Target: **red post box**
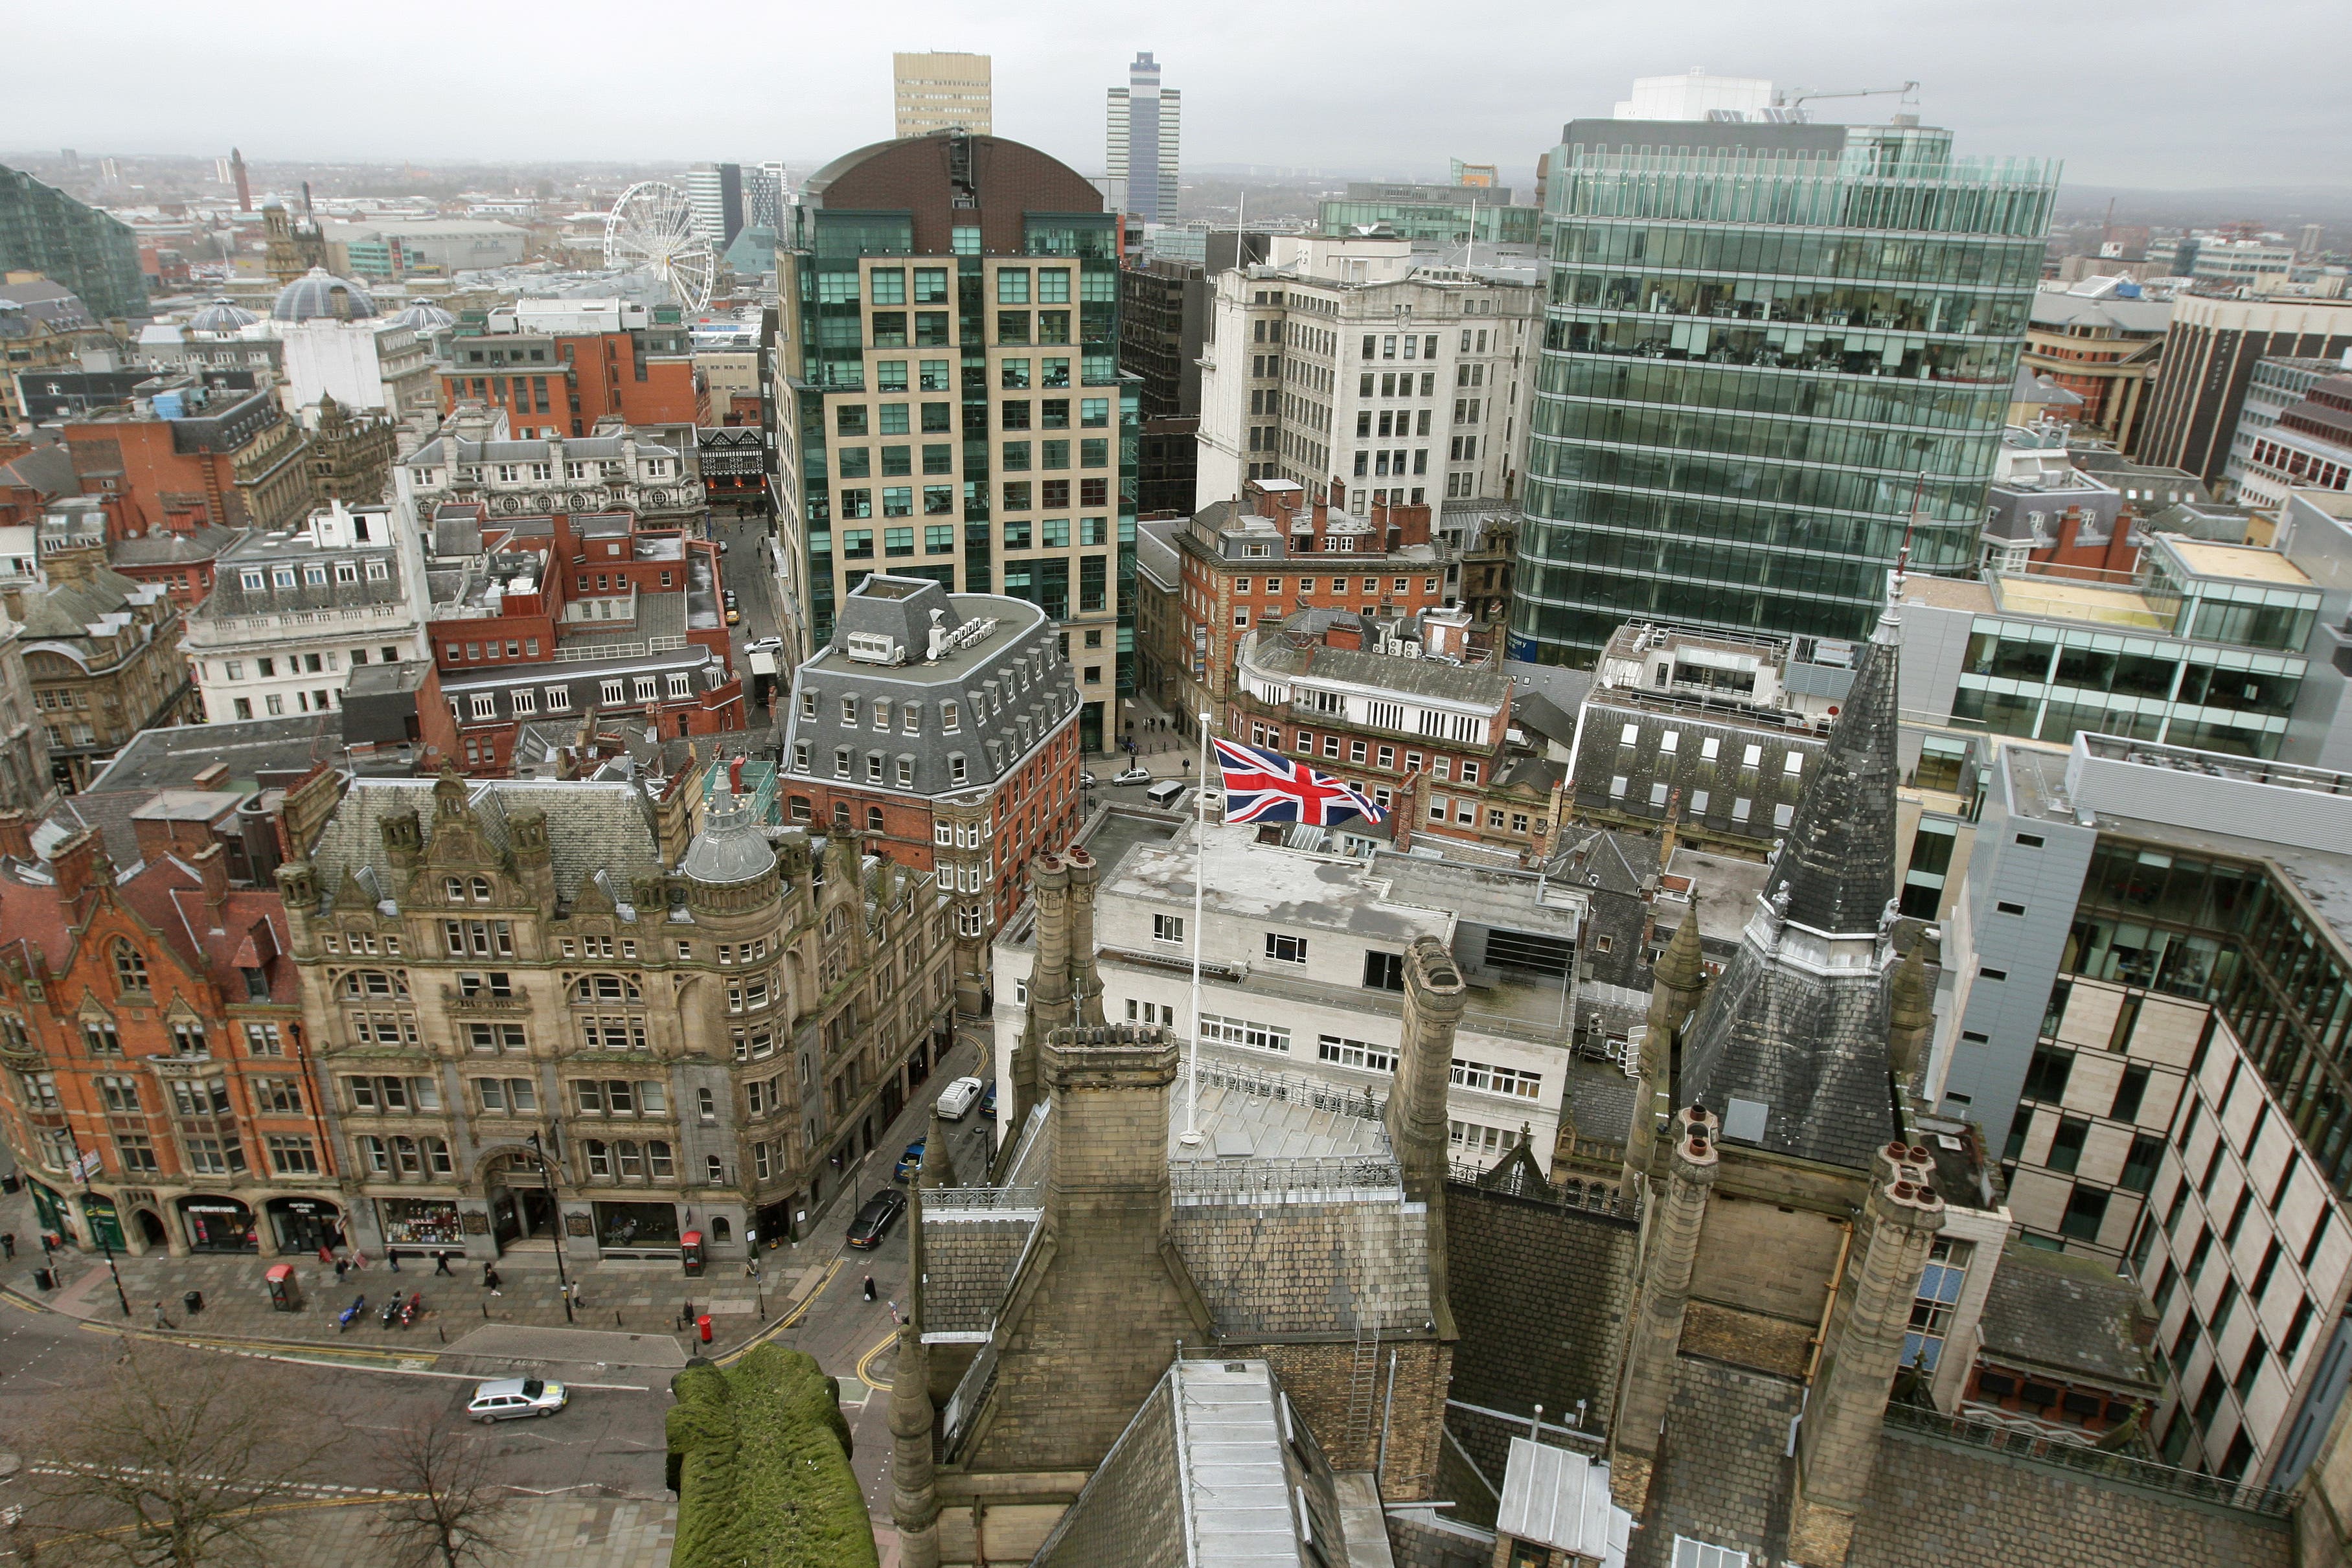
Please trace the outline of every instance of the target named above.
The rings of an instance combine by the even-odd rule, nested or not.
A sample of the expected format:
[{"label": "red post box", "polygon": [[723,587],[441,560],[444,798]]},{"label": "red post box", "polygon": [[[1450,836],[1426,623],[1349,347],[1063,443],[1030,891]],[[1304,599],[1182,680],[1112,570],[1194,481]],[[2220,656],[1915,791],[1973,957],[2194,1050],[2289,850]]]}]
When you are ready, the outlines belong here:
[{"label": "red post box", "polygon": [[688,1230],[681,1237],[681,1260],[684,1273],[688,1276],[700,1276],[705,1270],[705,1253],[703,1234],[698,1230]]},{"label": "red post box", "polygon": [[706,1344],[711,1343],[713,1336],[713,1321],[710,1314],[706,1313],[697,1316],[697,1327],[700,1342]]}]

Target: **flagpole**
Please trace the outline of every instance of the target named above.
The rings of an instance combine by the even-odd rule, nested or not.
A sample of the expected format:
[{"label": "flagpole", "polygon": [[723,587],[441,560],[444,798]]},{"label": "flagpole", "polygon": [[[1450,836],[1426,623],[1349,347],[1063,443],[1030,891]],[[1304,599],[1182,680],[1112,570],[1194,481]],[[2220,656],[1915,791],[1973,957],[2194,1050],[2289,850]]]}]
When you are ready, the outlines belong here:
[{"label": "flagpole", "polygon": [[1202,1140],[1197,1126],[1198,1057],[1201,1025],[1201,973],[1209,736],[1213,716],[1205,712],[1199,715],[1200,753],[1199,780],[1195,792],[1196,828],[1194,891],[1192,934],[1190,993],[1190,1051],[1188,1063],[1184,1130],[1179,1141],[1187,1147],[1197,1147]]}]

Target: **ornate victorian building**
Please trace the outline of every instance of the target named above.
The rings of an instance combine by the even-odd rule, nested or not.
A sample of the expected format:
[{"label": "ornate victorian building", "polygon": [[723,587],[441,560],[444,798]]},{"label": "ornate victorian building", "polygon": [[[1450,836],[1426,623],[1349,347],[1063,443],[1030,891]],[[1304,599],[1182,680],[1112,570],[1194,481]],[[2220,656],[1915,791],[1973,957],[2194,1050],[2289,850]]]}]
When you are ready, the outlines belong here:
[{"label": "ornate victorian building", "polygon": [[952,947],[945,906],[929,878],[860,857],[849,843],[783,831],[772,844],[748,805],[721,787],[693,832],[695,777],[472,784],[446,772],[438,781],[358,780],[307,859],[280,869],[309,1032],[317,1044],[341,1156],[352,1172],[358,1240],[373,1248],[458,1249],[479,1259],[557,1238],[575,1257],[677,1255],[684,1232],[699,1229],[713,1256],[740,1256],[758,1233],[782,1235],[877,1138],[947,1040]]},{"label": "ornate victorian building", "polygon": [[[120,873],[96,828],[38,830],[14,810],[0,816],[0,1126],[46,1229],[82,1247],[185,1252],[310,1249],[335,1235],[341,1202],[296,998],[297,973],[284,956],[284,918],[276,892],[246,883],[245,816],[236,793],[173,789],[131,813],[140,861]],[[333,776],[320,772],[301,790],[333,789]]]}]

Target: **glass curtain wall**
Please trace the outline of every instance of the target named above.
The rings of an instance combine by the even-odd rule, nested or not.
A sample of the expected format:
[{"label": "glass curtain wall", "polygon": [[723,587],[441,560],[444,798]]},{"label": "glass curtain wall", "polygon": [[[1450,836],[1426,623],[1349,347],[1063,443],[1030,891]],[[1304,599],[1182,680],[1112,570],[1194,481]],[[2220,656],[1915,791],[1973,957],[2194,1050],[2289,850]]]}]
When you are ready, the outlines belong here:
[{"label": "glass curtain wall", "polygon": [[1778,635],[1864,636],[1908,532],[1916,568],[1958,572],[1969,568],[2039,270],[2058,171],[2051,163],[1952,160],[1948,132],[1914,128],[1853,129],[1841,154],[1818,151],[1822,127],[1600,123],[1626,137],[1706,132],[1706,146],[1604,151],[1575,141],[1556,149],[1543,235],[1548,291],[1515,590],[1514,654],[1588,665],[1613,629],[1633,617]]}]

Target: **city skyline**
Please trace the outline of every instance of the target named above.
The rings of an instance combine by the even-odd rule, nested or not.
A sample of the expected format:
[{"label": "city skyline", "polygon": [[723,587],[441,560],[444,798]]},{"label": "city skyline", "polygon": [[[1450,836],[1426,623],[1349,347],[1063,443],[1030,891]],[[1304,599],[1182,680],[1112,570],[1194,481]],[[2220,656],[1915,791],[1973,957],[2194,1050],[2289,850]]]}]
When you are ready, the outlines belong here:
[{"label": "city skyline", "polygon": [[[1686,18],[1685,48],[1668,53],[1631,19],[1535,17],[1509,31],[1442,30],[1396,47],[1403,34],[1360,6],[1339,30],[1313,10],[1273,15],[1217,3],[1193,17],[1197,32],[1214,38],[1246,21],[1252,48],[1206,51],[1131,19],[1021,11],[982,27],[943,7],[910,6],[887,34],[845,19],[744,17],[733,34],[749,56],[773,47],[823,67],[778,93],[698,92],[691,119],[659,113],[631,49],[590,54],[567,80],[601,94],[606,110],[585,120],[549,120],[504,97],[499,74],[536,26],[521,15],[465,13],[467,51],[420,80],[406,54],[353,52],[310,28],[270,26],[263,5],[231,44],[196,15],[133,4],[118,35],[121,68],[200,72],[215,63],[280,79],[331,79],[343,99],[397,94],[410,112],[320,121],[298,97],[258,92],[191,115],[184,100],[146,98],[100,106],[55,77],[18,82],[0,144],[209,155],[234,142],[252,156],[709,159],[717,152],[823,159],[891,135],[893,50],[969,49],[994,57],[997,131],[1097,172],[1103,162],[1099,82],[1119,79],[1137,49],[1152,49],[1192,99],[1185,162],[1192,168],[1276,160],[1293,167],[1428,162],[1449,154],[1528,167],[1571,117],[1607,114],[1629,78],[1691,68],[1769,78],[1792,92],[1924,83],[1915,106],[1887,96],[1822,102],[1869,120],[1905,107],[1958,132],[1968,152],[2063,157],[2072,181],[2150,189],[2189,189],[2242,180],[2252,166],[2266,183],[2342,183],[2325,149],[2340,138],[2345,115],[2319,76],[2319,58],[2261,46],[2319,7],[2304,0],[2271,0],[2263,26],[2210,0],[2193,0],[2121,29],[2103,16],[2032,13],[2004,3],[1975,3],[1945,18],[1931,50],[1829,17],[1797,41],[1771,18],[1717,6]],[[2112,68],[2054,94],[2015,67],[2023,26],[2043,57],[2092,48]],[[36,57],[79,49],[68,16],[29,17],[17,35]],[[2219,90],[2243,68],[2265,80],[2264,114],[2250,118]],[[622,14],[591,4],[575,24],[589,30]],[[432,5],[424,30],[458,16]],[[1306,79],[1290,68],[1302,57],[1322,62]],[[2173,47],[2184,31],[2198,35],[2196,49]]]}]

